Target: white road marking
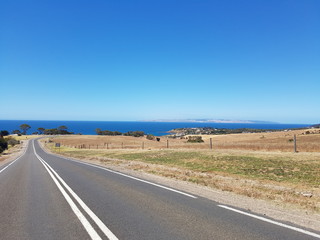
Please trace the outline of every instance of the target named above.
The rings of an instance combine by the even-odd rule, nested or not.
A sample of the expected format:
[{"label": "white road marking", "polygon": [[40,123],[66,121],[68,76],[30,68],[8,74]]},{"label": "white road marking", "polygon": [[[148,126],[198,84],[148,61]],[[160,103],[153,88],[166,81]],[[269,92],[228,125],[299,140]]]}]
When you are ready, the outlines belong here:
[{"label": "white road marking", "polygon": [[29,145],[29,141],[23,153],[17,158],[5,167],[4,168],[0,170],[0,174],[1,173],[11,165],[13,164],[23,156],[25,155],[23,154],[25,154],[27,149]]},{"label": "white road marking", "polygon": [[78,196],[65,182],[41,157],[37,154],[35,148],[34,143],[33,141],[33,146],[34,152],[37,157],[44,166],[49,173],[52,178],[67,201],[78,218],[81,222],[92,239],[101,239],[97,232],[94,229],[89,222],[81,212],[77,206],[75,204],[69,195],[68,195],[59,182],[60,181],[69,192],[75,199],[79,204],[92,219],[106,236],[111,240],[118,240],[118,239],[105,225]]},{"label": "white road marking", "polygon": [[259,216],[252,214],[236,209],[223,205],[218,205],[219,207],[227,209],[241,214],[267,222],[273,224],[286,228],[302,233],[308,235],[315,237],[320,239],[320,235],[306,230],[304,230],[300,228],[295,227],[285,224],[272,220]]},{"label": "white road marking", "polygon": [[108,169],[103,167],[88,163],[75,160],[59,156],[59,157],[69,161],[71,161],[86,165],[97,168],[123,176],[138,181],[151,185],[161,188],[177,193],[187,196],[191,198],[197,199],[198,197],[195,196],[187,193],[182,192],[178,190],[173,189],[169,187],[168,187],[158,184],[145,180],[135,177],[119,172]]},{"label": "white road marking", "polygon": [[[61,156],[62,155],[56,155],[57,156],[61,158],[66,160],[71,161],[85,165],[86,165],[97,168],[123,176],[129,178],[133,179],[137,181],[143,182],[147,184],[151,185],[168,190],[174,192],[187,196],[191,198],[197,199],[198,197],[195,196],[178,190],[158,184],[145,180],[141,179],[119,172],[111,170],[107,168],[84,162],[75,160]],[[39,144],[39,145],[42,149],[42,150],[51,155],[55,155],[56,154],[54,154],[50,153]]]}]

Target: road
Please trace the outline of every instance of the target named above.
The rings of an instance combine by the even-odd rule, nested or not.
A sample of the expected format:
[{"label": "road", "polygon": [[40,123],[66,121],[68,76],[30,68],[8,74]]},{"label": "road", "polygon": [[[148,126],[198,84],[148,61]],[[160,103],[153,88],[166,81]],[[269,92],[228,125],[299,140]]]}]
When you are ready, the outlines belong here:
[{"label": "road", "polygon": [[139,240],[146,239],[249,239],[300,239],[320,239],[320,233],[315,232],[287,224],[278,222],[228,206],[223,206],[213,201],[140,179],[106,169],[101,167],[75,161],[46,153],[39,145],[36,140],[30,140],[23,155],[11,163],[0,168],[0,239],[121,239]]}]

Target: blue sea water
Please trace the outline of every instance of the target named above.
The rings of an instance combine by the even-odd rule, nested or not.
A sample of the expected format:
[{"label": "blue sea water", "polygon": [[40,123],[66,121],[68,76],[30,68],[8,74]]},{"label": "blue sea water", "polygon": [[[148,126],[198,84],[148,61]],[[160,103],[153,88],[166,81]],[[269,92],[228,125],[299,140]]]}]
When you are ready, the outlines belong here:
[{"label": "blue sea water", "polygon": [[152,134],[158,136],[167,135],[170,130],[177,128],[208,127],[233,129],[240,128],[270,129],[284,129],[306,127],[311,126],[308,124],[278,124],[272,123],[268,124],[234,123],[211,123],[177,122],[149,122],[127,121],[51,121],[29,120],[0,120],[0,130],[6,130],[10,132],[19,128],[20,124],[29,124],[32,128],[28,130],[28,134],[31,134],[41,127],[46,129],[55,128],[64,125],[68,127],[68,130],[77,134],[92,135],[96,134],[95,129],[99,128],[102,130],[106,130],[123,132],[134,131],[143,131],[147,134]]}]

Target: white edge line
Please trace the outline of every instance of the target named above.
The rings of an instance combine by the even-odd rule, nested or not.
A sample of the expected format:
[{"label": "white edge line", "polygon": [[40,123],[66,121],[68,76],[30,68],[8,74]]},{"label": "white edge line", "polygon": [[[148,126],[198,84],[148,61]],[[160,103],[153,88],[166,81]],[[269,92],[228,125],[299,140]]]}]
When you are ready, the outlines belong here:
[{"label": "white edge line", "polygon": [[11,165],[13,164],[23,156],[24,156],[24,155],[26,152],[29,145],[29,141],[23,153],[13,161],[5,167],[4,168],[0,170],[0,174],[1,173]]},{"label": "white edge line", "polygon": [[[81,212],[79,209],[66,192],[52,173],[48,168],[44,162],[44,160],[36,154],[36,156],[43,165],[51,177],[66,200],[70,206],[74,213],[78,218],[92,239],[101,239],[100,237],[94,229],[89,222]],[[34,152],[35,150],[34,146],[33,144]]]},{"label": "white edge line", "polygon": [[45,165],[52,171],[55,176],[64,186],[70,193],[85,211],[93,220],[98,226],[105,235],[111,240],[118,240],[118,239],[106,226],[91,210],[80,198],[65,182],[50,166],[50,165],[43,160],[36,152],[34,145],[33,143],[33,145],[35,154],[40,161],[42,160]]},{"label": "white edge line", "polygon": [[175,189],[158,184],[145,180],[135,177],[119,172],[109,169],[99,166],[92,164],[79,161],[62,157],[64,159],[75,162],[80,163],[86,165],[104,170],[109,172],[123,176],[138,181],[151,185],[168,190],[174,192],[187,196],[191,198],[197,199],[198,197],[192,195]]},{"label": "white edge line", "polygon": [[285,224],[272,220],[262,217],[252,214],[239,210],[223,205],[218,205],[219,207],[227,209],[241,214],[267,222],[273,224],[286,228],[302,233],[308,235],[315,237],[320,239],[320,235],[306,230],[304,230],[300,228],[295,227]]},{"label": "white edge line", "polygon": [[63,156],[55,154],[49,153],[45,150],[44,150],[40,144],[39,145],[43,150],[49,154],[57,156],[60,158],[70,161],[76,162],[82,164],[97,168],[110,172],[116,174],[129,178],[151,185],[168,190],[174,192],[187,196],[194,199],[195,199],[199,198],[195,196],[178,190],[168,187],[158,184],[145,180],[135,177],[119,172],[111,170],[107,168],[84,162],[67,158]]},{"label": "white edge line", "polygon": [[94,167],[110,172],[123,176],[129,178],[148,184],[161,188],[174,192],[187,196],[191,198],[197,199],[197,197],[190,194],[185,193],[178,190],[173,189],[162,185],[158,184],[145,180],[128,175],[120,172],[115,171],[102,167],[92,164],[74,160],[70,159],[65,159],[67,160],[76,162],[93,167]]}]

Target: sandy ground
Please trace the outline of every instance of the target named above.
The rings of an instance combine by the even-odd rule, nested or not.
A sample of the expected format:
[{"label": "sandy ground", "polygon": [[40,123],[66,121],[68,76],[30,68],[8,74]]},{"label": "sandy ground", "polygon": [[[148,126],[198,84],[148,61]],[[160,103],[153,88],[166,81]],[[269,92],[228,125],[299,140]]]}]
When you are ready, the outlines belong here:
[{"label": "sandy ground", "polygon": [[[164,185],[202,197],[218,202],[220,204],[225,204],[246,210],[275,220],[279,220],[283,222],[292,223],[312,230],[320,231],[320,214],[307,210],[298,209],[292,206],[281,204],[283,203],[256,199],[240,195],[203,186],[188,182],[178,180],[161,176],[155,175],[141,171],[130,169],[130,165],[136,164],[136,162],[125,161],[126,162],[110,159],[110,161],[104,161],[84,159],[74,159],[76,160],[83,161],[106,167],[110,169],[124,173],[153,182]],[[138,163],[142,165],[147,163]]]}]

